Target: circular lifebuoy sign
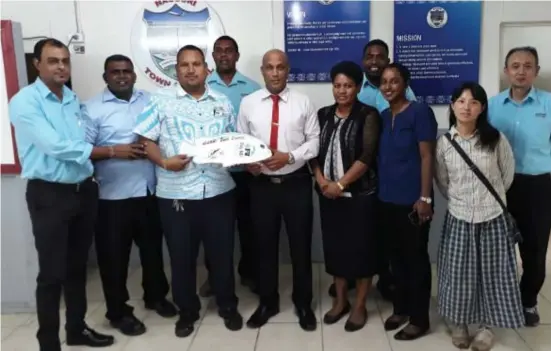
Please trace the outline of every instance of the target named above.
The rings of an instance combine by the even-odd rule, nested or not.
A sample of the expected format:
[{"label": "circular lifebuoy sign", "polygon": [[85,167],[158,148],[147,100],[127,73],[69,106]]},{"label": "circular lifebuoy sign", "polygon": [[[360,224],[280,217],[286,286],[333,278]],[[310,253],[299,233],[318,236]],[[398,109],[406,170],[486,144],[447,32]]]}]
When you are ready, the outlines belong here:
[{"label": "circular lifebuoy sign", "polygon": [[213,8],[203,1],[180,1],[160,0],[146,2],[141,8],[134,21],[131,33],[131,48],[134,61],[143,75],[154,84],[160,87],[167,87],[178,84],[175,67],[176,61],[176,54],[181,47],[191,44],[203,49],[210,70],[215,66],[212,58],[213,42],[219,37],[225,34],[225,30],[221,18]]}]

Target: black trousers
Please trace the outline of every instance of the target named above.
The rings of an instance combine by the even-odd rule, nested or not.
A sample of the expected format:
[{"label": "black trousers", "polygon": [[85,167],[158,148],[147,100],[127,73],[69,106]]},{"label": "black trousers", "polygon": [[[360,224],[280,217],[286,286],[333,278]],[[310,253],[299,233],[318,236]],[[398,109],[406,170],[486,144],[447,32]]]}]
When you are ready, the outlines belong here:
[{"label": "black trousers", "polygon": [[428,252],[428,242],[430,223],[426,222],[422,225],[412,223],[408,215],[413,211],[413,205],[406,206],[380,202],[380,211],[381,229],[386,237],[385,244],[390,259],[391,269],[394,276],[395,288],[393,302],[395,315],[410,316],[410,323],[421,328],[426,328],[430,327],[429,310],[431,294],[431,283],[432,277],[430,260]]},{"label": "black trousers", "polygon": [[537,306],[537,297],[545,280],[546,272],[546,258],[551,228],[551,174],[547,174],[535,176],[516,174],[512,185],[507,194],[507,201],[509,210],[517,222],[518,227],[523,237],[523,241],[519,245],[523,268],[523,273],[520,284],[523,306],[529,308]]},{"label": "black trousers", "polygon": [[118,200],[99,200],[98,219],[95,240],[98,263],[107,307],[106,317],[110,320],[115,321],[132,314],[133,308],[127,304],[129,297],[127,286],[128,269],[129,259],[133,242],[138,246],[142,269],[142,284],[144,292],[143,298],[145,302],[151,304],[163,300],[170,289],[163,267],[163,239],[157,201],[155,196],[150,196]]},{"label": "black trousers", "polygon": [[280,183],[273,183],[274,179],[263,175],[254,178],[251,182],[251,210],[255,236],[254,244],[258,266],[257,275],[258,292],[262,304],[275,305],[279,303],[278,285],[279,271],[279,238],[282,217],[285,223],[289,243],[293,274],[293,290],[292,299],[294,304],[299,307],[310,307],[312,299],[312,273],[311,250],[313,218],[312,179],[308,173],[287,178]]},{"label": "black trousers", "polygon": [[39,180],[28,180],[26,196],[38,258],[39,269],[36,292],[37,313],[39,326],[37,336],[41,350],[60,350],[59,329],[60,319],[59,314],[61,293],[63,289],[66,306],[66,323],[65,328],[68,333],[79,333],[85,328],[84,319],[87,311],[86,288],[86,278],[88,253],[92,243],[97,210],[98,188],[96,183],[89,179],[80,184],[68,184],[52,183]]},{"label": "black trousers", "polygon": [[[385,249],[385,231],[381,227],[380,221],[375,221],[376,223],[375,234],[377,238],[376,243],[378,250],[377,258],[378,262],[378,271],[377,269],[378,276],[378,280],[377,284],[378,288],[383,289],[389,289],[394,283],[394,279],[391,272],[390,267],[390,259],[388,250]],[[377,213],[379,212],[380,200],[376,198],[375,203]]]},{"label": "black trousers", "polygon": [[233,263],[235,212],[235,195],[234,190],[211,198],[199,200],[175,200],[158,198],[159,206],[164,233],[169,250],[172,272],[172,289],[174,301],[182,313],[199,313],[201,306],[196,291],[197,259],[201,242],[210,265],[210,281],[219,309],[232,309],[237,308],[238,299],[235,294],[234,270]]},{"label": "black trousers", "polygon": [[[238,266],[238,272],[242,279],[254,280],[256,278],[254,258],[253,235],[250,200],[250,191],[249,186],[252,176],[249,172],[244,171],[240,172],[232,172],[231,174],[236,186],[235,191],[237,228],[238,230],[241,254]],[[209,271],[209,263],[205,256],[205,266]]]}]

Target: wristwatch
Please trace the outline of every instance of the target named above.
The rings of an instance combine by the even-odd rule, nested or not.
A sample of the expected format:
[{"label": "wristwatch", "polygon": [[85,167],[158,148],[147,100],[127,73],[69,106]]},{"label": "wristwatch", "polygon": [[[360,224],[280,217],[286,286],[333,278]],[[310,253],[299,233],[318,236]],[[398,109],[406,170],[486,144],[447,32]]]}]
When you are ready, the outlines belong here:
[{"label": "wristwatch", "polygon": [[289,157],[288,162],[288,164],[293,164],[295,163],[295,159],[292,153],[288,153]]},{"label": "wristwatch", "polygon": [[420,197],[420,200],[428,204],[431,204],[432,203],[432,199],[429,197]]}]

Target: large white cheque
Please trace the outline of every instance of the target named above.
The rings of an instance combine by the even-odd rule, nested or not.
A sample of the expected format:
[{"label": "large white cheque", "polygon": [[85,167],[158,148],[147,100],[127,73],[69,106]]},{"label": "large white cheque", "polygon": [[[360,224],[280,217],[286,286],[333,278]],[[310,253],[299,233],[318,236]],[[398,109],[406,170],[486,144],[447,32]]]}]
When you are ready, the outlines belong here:
[{"label": "large white cheque", "polygon": [[267,159],[272,156],[272,152],[266,144],[260,140],[247,134],[237,133],[225,133],[215,137],[199,138],[195,140],[195,145],[184,141],[180,147],[179,154],[193,157],[192,162],[199,164],[220,164],[224,167],[229,167],[237,165],[242,165],[259,162]]}]

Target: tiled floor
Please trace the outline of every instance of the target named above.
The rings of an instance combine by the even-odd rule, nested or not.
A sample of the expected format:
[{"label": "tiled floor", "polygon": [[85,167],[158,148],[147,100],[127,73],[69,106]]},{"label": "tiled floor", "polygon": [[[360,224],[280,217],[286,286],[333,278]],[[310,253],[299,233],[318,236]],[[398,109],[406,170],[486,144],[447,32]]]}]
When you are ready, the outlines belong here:
[{"label": "tiled floor", "polygon": [[[390,351],[434,351],[455,350],[450,341],[446,326],[438,317],[433,304],[432,309],[432,331],[430,335],[413,342],[398,342],[383,330],[383,321],[391,312],[391,305],[380,300],[376,292],[369,297],[368,306],[369,322],[361,331],[350,333],[343,331],[344,321],[332,326],[320,324],[316,332],[303,332],[297,323],[290,300],[291,288],[291,271],[289,266],[282,266],[280,270],[281,313],[266,326],[258,330],[244,329],[235,333],[226,330],[216,312],[214,301],[203,300],[202,318],[193,335],[187,338],[181,339],[174,336],[174,319],[164,319],[149,311],[144,310],[141,301],[141,270],[135,270],[131,275],[129,281],[132,303],[136,308],[135,315],[144,321],[148,329],[146,334],[136,337],[126,337],[109,329],[104,318],[105,309],[102,299],[102,292],[98,274],[91,273],[88,286],[89,308],[87,322],[100,331],[113,333],[116,337],[116,344],[105,350],[146,351],[156,350],[169,351],[175,350],[206,351],[254,351],[346,351],[351,350]],[[496,331],[498,338],[494,351],[551,351],[551,279],[547,279],[540,298],[541,327],[533,329],[523,329],[518,331],[500,330]],[[37,326],[36,316],[32,314],[2,315],[2,351],[31,351],[37,349],[35,334]],[[315,306],[318,319],[330,308],[331,301],[326,292],[332,280],[325,273],[322,265],[315,264],[314,268],[315,286]],[[239,286],[240,311],[246,319],[251,315],[257,303],[254,295]],[[81,348],[71,348],[64,345],[64,350],[81,350]],[[204,276],[204,271],[200,269],[200,281]],[[436,288],[433,283],[433,296]]]}]

